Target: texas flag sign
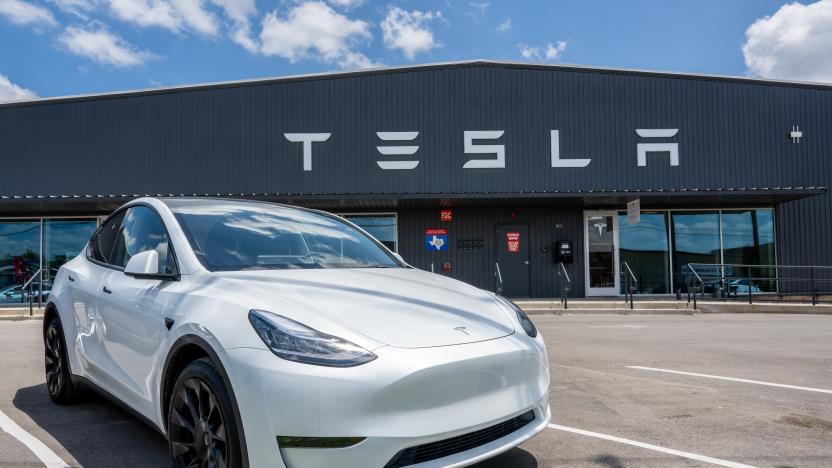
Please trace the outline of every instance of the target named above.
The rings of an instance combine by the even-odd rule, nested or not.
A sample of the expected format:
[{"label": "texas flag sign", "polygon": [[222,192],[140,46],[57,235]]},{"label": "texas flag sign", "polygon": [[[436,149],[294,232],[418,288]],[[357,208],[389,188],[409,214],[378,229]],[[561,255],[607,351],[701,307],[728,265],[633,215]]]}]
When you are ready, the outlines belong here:
[{"label": "texas flag sign", "polygon": [[448,241],[447,230],[445,229],[425,229],[425,246],[428,251],[443,251],[447,250]]}]

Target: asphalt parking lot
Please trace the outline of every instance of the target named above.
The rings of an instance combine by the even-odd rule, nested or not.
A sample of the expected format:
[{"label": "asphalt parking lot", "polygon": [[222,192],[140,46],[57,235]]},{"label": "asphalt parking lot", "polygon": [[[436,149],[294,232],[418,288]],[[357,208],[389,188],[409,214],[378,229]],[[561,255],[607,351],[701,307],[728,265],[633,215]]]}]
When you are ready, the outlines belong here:
[{"label": "asphalt parking lot", "polygon": [[[551,397],[554,424],[532,440],[496,458],[480,464],[477,468],[522,468],[570,466],[634,467],[639,466],[770,466],[775,467],[832,466],[832,316],[792,315],[722,315],[669,316],[575,315],[532,317],[547,340],[552,374]],[[34,448],[40,443],[69,466],[100,467],[126,466],[147,467],[169,466],[163,438],[127,413],[98,397],[68,408],[51,405],[44,387],[39,321],[0,322],[0,428],[0,467],[45,466],[19,438],[26,437]],[[23,430],[12,437],[13,425]]]}]

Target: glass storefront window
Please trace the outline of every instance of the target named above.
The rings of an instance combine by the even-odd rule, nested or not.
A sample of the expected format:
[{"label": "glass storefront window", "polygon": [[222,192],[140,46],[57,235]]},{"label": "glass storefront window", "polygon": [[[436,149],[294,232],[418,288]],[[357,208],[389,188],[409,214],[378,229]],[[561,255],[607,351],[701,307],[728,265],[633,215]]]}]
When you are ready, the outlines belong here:
[{"label": "glass storefront window", "polygon": [[24,303],[28,301],[28,296],[21,290],[21,286],[38,270],[40,263],[40,221],[0,221],[0,304]]},{"label": "glass storefront window", "polygon": [[365,230],[392,251],[397,253],[397,235],[396,216],[393,214],[347,214],[342,216]]},{"label": "glass storefront window", "polygon": [[[720,263],[720,224],[718,211],[680,211],[671,213],[673,254],[674,274],[674,284],[676,289],[687,291],[685,266],[689,263],[697,263],[716,264]],[[719,275],[719,269],[714,267],[713,271],[698,271],[705,281],[714,281]]]},{"label": "glass storefront window", "polygon": [[48,295],[54,277],[61,266],[79,254],[97,227],[97,220],[55,219],[46,219],[43,224],[44,234],[43,238],[44,244],[43,266],[44,284],[44,295]]},{"label": "glass storefront window", "polygon": [[[642,212],[640,216],[640,222],[632,225],[628,224],[626,213],[619,213],[619,250],[620,260],[627,263],[635,274],[637,282],[637,294],[665,294],[670,293],[669,260],[670,256],[666,212]],[[622,280],[622,293],[625,284]]]},{"label": "glass storefront window", "polygon": [[[773,209],[755,209],[753,210],[722,210],[723,261],[727,264],[760,265],[775,265],[774,220]],[[776,291],[775,282],[770,280],[754,280],[753,278],[770,278],[775,276],[775,270],[771,268],[733,268],[732,271],[725,271],[726,276],[751,276],[751,293]],[[733,290],[739,294],[748,293],[748,279],[734,279],[729,281]]]},{"label": "glass storefront window", "polygon": [[[51,289],[52,280],[60,267],[67,261],[80,253],[96,228],[98,222],[94,219],[42,219],[22,221],[0,221],[0,304],[19,304],[28,303],[29,297],[28,290],[23,292],[22,287],[39,269],[43,265],[42,300],[46,299]],[[33,282],[33,291],[42,291],[37,279]],[[34,292],[32,300],[37,301],[38,293]],[[43,252],[41,252],[41,237],[43,241]],[[43,228],[43,236],[41,236],[41,224]]]}]

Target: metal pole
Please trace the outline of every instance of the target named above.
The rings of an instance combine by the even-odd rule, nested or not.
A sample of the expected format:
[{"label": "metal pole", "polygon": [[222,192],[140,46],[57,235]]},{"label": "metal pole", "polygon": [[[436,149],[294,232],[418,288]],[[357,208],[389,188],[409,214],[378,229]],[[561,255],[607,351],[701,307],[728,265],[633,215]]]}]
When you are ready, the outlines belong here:
[{"label": "metal pole", "polygon": [[39,292],[38,303],[39,309],[43,307],[42,301],[43,299],[43,269],[41,268],[39,272]]},{"label": "metal pole", "polygon": [[815,274],[814,267],[810,269],[811,274],[812,296],[812,304],[814,307],[817,303],[816,283],[815,282]]},{"label": "metal pole", "polygon": [[753,303],[752,296],[751,273],[751,268],[747,268],[748,295],[748,300],[750,305],[751,304]]}]

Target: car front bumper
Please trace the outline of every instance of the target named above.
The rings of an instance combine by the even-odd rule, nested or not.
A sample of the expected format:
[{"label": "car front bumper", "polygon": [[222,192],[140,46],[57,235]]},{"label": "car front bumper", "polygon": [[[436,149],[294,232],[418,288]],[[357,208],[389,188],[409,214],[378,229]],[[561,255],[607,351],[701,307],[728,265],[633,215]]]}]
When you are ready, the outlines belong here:
[{"label": "car front bumper", "polygon": [[[532,422],[502,437],[466,451],[414,466],[465,466],[512,448],[545,428],[551,416],[548,401],[549,376],[548,359],[542,338],[533,339],[520,332],[504,338],[462,345],[415,349],[405,349],[386,346],[373,351],[379,358],[367,364],[351,368],[329,368],[285,361],[265,350],[237,348],[226,351],[231,361],[230,375],[243,423],[251,467],[311,467],[383,467],[401,450],[474,432],[510,419],[531,410],[536,417]],[[279,448],[276,436],[309,437],[364,437],[362,442],[346,448]]]}]

